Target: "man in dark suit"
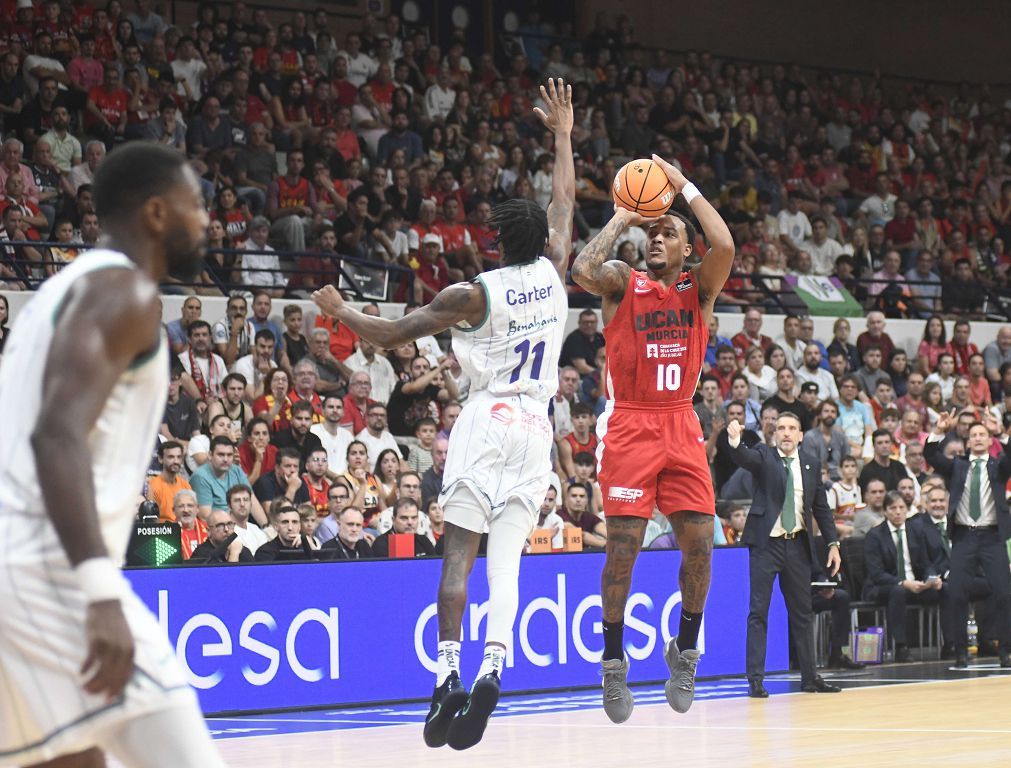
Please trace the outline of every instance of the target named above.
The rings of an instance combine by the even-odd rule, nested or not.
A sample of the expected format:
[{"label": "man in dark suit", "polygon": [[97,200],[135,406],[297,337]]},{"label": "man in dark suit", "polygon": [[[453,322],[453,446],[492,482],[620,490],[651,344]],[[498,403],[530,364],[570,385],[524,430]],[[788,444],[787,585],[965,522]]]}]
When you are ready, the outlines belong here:
[{"label": "man in dark suit", "polygon": [[834,521],[820,480],[821,466],[798,449],[802,436],[800,419],[791,413],[781,413],[776,420],[774,436],[776,447],[762,444],[747,448],[741,444],[742,424],[733,420],[728,426],[728,439],[733,460],[753,475],[755,491],[742,540],[750,549],[750,606],[747,631],[747,670],[750,697],[763,698],[769,696],[763,684],[767,636],[767,618],[774,580],[778,574],[787,611],[804,692],[837,692],[841,689],[824,681],[816,672],[814,647],[811,584],[812,563],[816,556],[812,534],[815,521],[830,547],[826,566],[833,577],[839,571],[840,559]]},{"label": "man in dark suit", "polygon": [[[970,427],[967,442],[969,456],[945,457],[940,444],[953,423],[954,411],[940,415],[925,447],[925,457],[936,473],[947,479],[950,494],[947,526],[951,543],[949,584],[956,659],[956,667],[967,667],[967,615],[972,582],[980,565],[991,591],[995,625],[1000,645],[999,654],[1001,667],[1011,668],[1011,582],[1006,542],[1011,536],[1011,518],[1004,492],[1007,481],[1011,474],[1011,455],[1007,433],[1003,433],[999,419],[987,413],[986,424],[976,422]],[[993,437],[998,435],[1005,448],[999,460],[988,456]]]},{"label": "man in dark suit", "polygon": [[895,662],[911,661],[906,640],[906,608],[909,603],[931,605],[941,604],[942,613],[947,614],[949,592],[941,577],[944,567],[943,552],[929,543],[925,529],[919,524],[906,524],[909,506],[898,491],[889,491],[885,500],[885,521],[870,530],[864,542],[866,572],[863,599],[887,606],[887,618],[895,648]]},{"label": "man in dark suit", "polygon": [[412,499],[404,497],[397,501],[394,511],[393,522],[393,528],[376,538],[372,545],[372,556],[379,558],[389,558],[390,536],[394,534],[410,534],[414,536],[414,557],[435,556],[435,548],[428,538],[416,533],[419,520],[419,511],[417,502]]},{"label": "man in dark suit", "polygon": [[364,520],[362,511],[355,507],[346,507],[338,514],[338,532],[336,536],[323,544],[320,550],[321,559],[337,559],[352,560],[373,558],[373,553],[370,544],[363,538]]}]

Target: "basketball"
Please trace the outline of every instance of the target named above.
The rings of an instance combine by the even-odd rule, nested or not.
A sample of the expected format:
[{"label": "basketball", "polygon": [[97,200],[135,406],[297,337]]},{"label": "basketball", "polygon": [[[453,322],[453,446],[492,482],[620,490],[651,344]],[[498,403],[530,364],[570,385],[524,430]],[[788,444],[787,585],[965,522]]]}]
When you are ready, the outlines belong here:
[{"label": "basketball", "polygon": [[663,170],[649,159],[636,159],[626,164],[616,173],[612,188],[612,198],[617,205],[650,218],[662,215],[669,209],[673,201],[675,193]]}]

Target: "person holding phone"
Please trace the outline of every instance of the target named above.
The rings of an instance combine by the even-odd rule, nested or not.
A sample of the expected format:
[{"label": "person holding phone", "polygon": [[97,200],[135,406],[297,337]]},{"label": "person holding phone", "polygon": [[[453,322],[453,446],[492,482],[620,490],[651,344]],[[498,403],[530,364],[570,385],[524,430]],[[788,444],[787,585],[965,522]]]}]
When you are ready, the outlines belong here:
[{"label": "person holding phone", "polygon": [[895,644],[895,663],[911,662],[906,636],[906,607],[911,604],[940,605],[945,615],[948,610],[949,590],[941,578],[943,567],[936,548],[930,546],[921,526],[906,525],[909,507],[899,491],[889,491],[885,497],[885,521],[870,530],[865,540],[865,562],[867,571],[863,599],[887,606],[888,627]]}]

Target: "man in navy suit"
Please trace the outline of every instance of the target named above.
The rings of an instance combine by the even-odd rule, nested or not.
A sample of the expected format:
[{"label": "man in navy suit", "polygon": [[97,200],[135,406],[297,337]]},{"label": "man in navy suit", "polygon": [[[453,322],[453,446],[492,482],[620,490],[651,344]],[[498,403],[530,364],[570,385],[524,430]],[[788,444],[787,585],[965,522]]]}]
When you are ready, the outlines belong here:
[{"label": "man in navy suit", "polygon": [[830,547],[826,565],[832,577],[839,571],[840,559],[834,522],[820,478],[820,464],[798,448],[803,434],[799,417],[789,412],[782,412],[776,420],[774,436],[776,447],[763,444],[748,448],[741,444],[742,424],[733,420],[727,427],[732,460],[754,476],[754,496],[741,542],[749,547],[750,599],[747,633],[747,670],[750,697],[765,698],[769,695],[763,684],[767,637],[767,618],[774,580],[778,574],[787,610],[790,629],[801,674],[802,689],[806,692],[837,692],[841,689],[824,681],[816,672],[814,647],[811,575],[815,552],[812,532],[815,521]]},{"label": "man in navy suit", "polygon": [[940,603],[942,612],[947,614],[948,591],[942,580],[945,559],[943,551],[929,540],[925,529],[919,524],[906,524],[909,507],[899,491],[889,491],[885,498],[885,521],[870,530],[864,542],[866,573],[863,599],[887,606],[887,615],[890,631],[895,644],[895,662],[909,662],[910,657],[906,639],[906,606],[911,603],[933,605]]},{"label": "man in navy suit", "polygon": [[[941,445],[946,433],[953,427],[955,416],[953,411],[941,414],[925,446],[924,456],[936,473],[947,479],[949,491],[948,522],[951,544],[949,584],[957,668],[967,666],[967,626],[968,606],[972,582],[980,565],[991,590],[996,631],[1000,644],[1000,665],[1011,669],[1011,580],[1006,542],[1011,536],[1011,519],[1004,491],[1011,469],[1008,435],[1003,433],[999,419],[987,413],[986,424],[975,422],[970,427],[967,441],[968,456],[945,457]],[[999,436],[1005,448],[999,460],[989,457],[992,436]]]}]

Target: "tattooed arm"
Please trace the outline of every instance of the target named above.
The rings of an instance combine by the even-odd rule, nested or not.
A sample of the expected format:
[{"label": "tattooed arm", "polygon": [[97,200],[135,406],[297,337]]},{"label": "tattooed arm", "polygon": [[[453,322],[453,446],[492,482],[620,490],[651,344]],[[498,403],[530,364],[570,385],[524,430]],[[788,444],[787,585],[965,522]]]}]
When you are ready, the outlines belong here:
[{"label": "tattooed arm", "polygon": [[614,215],[608,223],[583,249],[576,258],[572,267],[572,279],[590,293],[604,298],[604,315],[605,325],[609,318],[608,306],[620,304],[632,269],[624,262],[610,259],[610,255],[619,236],[630,226],[636,226],[646,221],[642,216],[620,207],[615,207]]},{"label": "tattooed arm", "polygon": [[359,335],[382,348],[390,349],[426,335],[433,335],[464,321],[474,325],[478,324],[484,316],[487,302],[483,288],[473,283],[459,283],[450,286],[438,293],[429,305],[396,320],[366,315],[348,306],[334,286],[328,285],[314,292],[313,299],[324,315],[335,318]]},{"label": "tattooed arm", "polygon": [[547,217],[549,230],[548,245],[545,255],[552,261],[564,283],[570,253],[572,249],[572,231],[575,200],[575,177],[571,137],[573,123],[572,90],[562,79],[554,80],[549,78],[547,88],[541,85],[540,90],[547,112],[537,108],[533,110],[546,127],[554,132],[555,161],[552,182],[552,197],[547,210]]}]

